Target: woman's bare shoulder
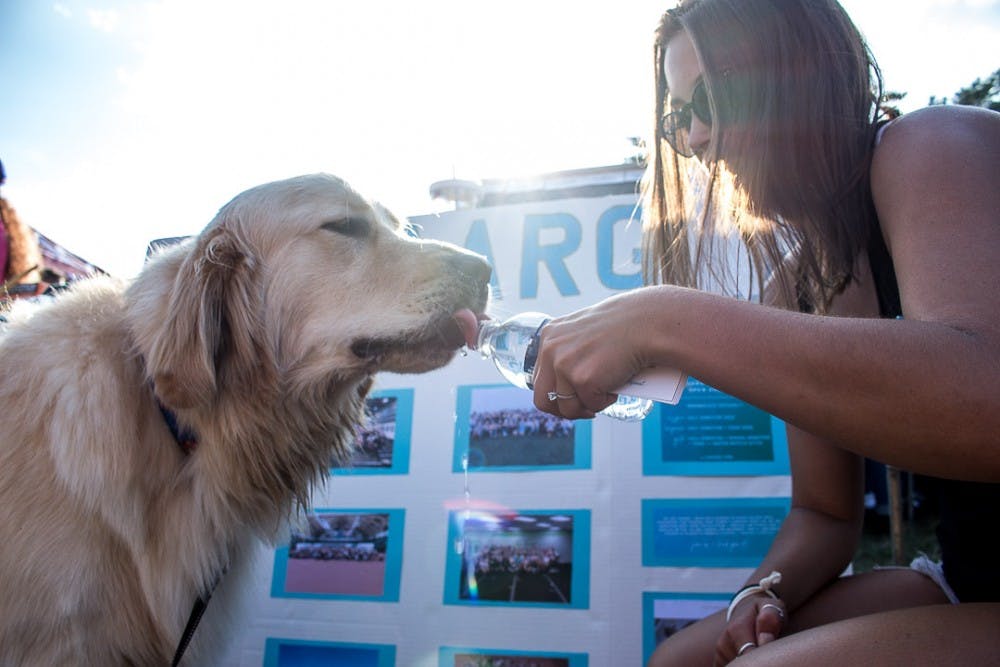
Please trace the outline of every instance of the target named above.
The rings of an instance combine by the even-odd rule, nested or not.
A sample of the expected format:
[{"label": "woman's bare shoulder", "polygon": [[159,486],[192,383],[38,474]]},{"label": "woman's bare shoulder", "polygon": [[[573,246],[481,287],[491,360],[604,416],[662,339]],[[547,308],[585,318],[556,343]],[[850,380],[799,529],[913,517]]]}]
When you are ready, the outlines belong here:
[{"label": "woman's bare shoulder", "polygon": [[906,316],[967,322],[997,321],[995,298],[983,285],[995,285],[1000,278],[1000,268],[995,261],[995,248],[1000,247],[1000,189],[995,186],[1000,167],[1000,113],[972,107],[947,106],[928,108],[899,118],[888,127],[874,153],[871,174],[872,193],[881,230],[892,257]]},{"label": "woman's bare shoulder", "polygon": [[949,132],[961,129],[972,131],[997,132],[1000,122],[1000,113],[985,108],[965,105],[936,105],[922,108],[908,113],[892,121],[889,125],[889,129],[894,134],[919,131],[923,132],[929,130],[939,135],[942,131]]},{"label": "woman's bare shoulder", "polygon": [[873,178],[920,168],[945,165],[953,160],[968,164],[972,160],[984,160],[983,167],[990,161],[1000,160],[1000,113],[982,108],[957,105],[941,105],[923,108],[895,119],[887,126],[875,151],[872,166]]},{"label": "woman's bare shoulder", "polygon": [[996,176],[1000,171],[1000,113],[976,107],[948,105],[924,108],[896,119],[887,127],[874,153],[871,170],[871,187],[881,223],[893,225],[897,218],[918,219],[924,213],[943,210],[960,211],[973,216],[991,210],[994,216],[1000,208],[990,199],[997,197]]}]

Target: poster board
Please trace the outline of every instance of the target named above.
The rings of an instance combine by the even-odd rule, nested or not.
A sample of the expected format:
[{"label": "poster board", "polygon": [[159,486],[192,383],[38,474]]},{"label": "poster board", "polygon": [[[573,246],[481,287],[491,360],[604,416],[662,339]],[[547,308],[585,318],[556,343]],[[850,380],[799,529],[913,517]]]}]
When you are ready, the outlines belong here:
[{"label": "poster board", "polygon": [[[566,666],[641,665],[671,624],[712,609],[743,584],[787,509],[789,491],[787,447],[782,423],[693,379],[679,406],[660,406],[642,423],[624,423],[602,416],[547,434],[525,411],[531,394],[505,384],[491,363],[472,352],[440,370],[421,375],[380,374],[370,399],[374,420],[366,426],[369,438],[355,464],[331,468],[329,482],[313,496],[313,506],[326,523],[387,523],[384,534],[349,528],[328,535],[322,527],[307,539],[262,550],[249,597],[250,608],[224,664],[231,666],[301,667],[315,664],[448,667],[501,664]],[[528,310],[564,314],[640,284],[639,226],[635,195],[616,195],[468,209],[413,219],[424,237],[446,240],[484,254],[494,266],[492,315],[501,318]],[[336,580],[362,576],[326,562],[314,566],[316,582],[290,556],[294,549],[317,552],[338,540],[365,552],[384,549],[378,570],[382,588],[358,590]],[[489,424],[505,411],[515,417],[506,432]],[[706,539],[709,525],[719,536]]]}]

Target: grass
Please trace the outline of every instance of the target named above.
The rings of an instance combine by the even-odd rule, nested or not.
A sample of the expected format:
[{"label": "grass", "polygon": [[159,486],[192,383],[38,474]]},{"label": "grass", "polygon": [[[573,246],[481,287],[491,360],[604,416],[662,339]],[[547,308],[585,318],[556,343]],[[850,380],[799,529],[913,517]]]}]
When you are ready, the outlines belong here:
[{"label": "grass", "polygon": [[866,516],[862,539],[853,562],[854,571],[858,573],[872,570],[876,566],[881,566],[897,564],[906,565],[921,552],[936,561],[940,558],[940,551],[935,532],[938,519],[936,513],[926,512],[919,512],[910,521],[904,517],[902,524],[902,546],[901,557],[894,564],[891,531],[888,517],[869,510]]}]

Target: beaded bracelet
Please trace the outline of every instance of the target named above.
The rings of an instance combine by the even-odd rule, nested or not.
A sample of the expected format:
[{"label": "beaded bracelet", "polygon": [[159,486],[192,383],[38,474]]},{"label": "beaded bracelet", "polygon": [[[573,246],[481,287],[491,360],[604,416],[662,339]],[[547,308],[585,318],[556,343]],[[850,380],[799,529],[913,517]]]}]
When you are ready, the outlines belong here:
[{"label": "beaded bracelet", "polygon": [[776,593],[771,590],[773,586],[781,582],[781,574],[774,570],[771,574],[761,579],[758,584],[754,584],[744,587],[735,593],[728,606],[726,617],[728,623],[736,606],[742,601],[748,597],[760,593],[764,593],[774,599],[780,599]]}]

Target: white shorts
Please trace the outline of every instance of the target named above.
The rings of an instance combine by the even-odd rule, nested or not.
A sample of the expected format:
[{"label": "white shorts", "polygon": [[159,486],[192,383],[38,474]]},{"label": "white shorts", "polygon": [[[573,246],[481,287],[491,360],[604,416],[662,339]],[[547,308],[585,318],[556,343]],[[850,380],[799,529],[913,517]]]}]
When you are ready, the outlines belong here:
[{"label": "white shorts", "polygon": [[959,604],[959,600],[957,596],[946,580],[941,562],[939,561],[933,561],[925,555],[921,554],[911,562],[910,568],[932,579],[942,590],[952,604]]},{"label": "white shorts", "polygon": [[[936,583],[952,604],[959,604],[960,601],[955,593],[948,583],[944,575],[943,568],[940,561],[933,561],[925,555],[921,554],[911,562],[909,568],[917,572],[926,576]],[[904,569],[899,567],[889,566],[880,567],[878,566],[874,569]]]}]

